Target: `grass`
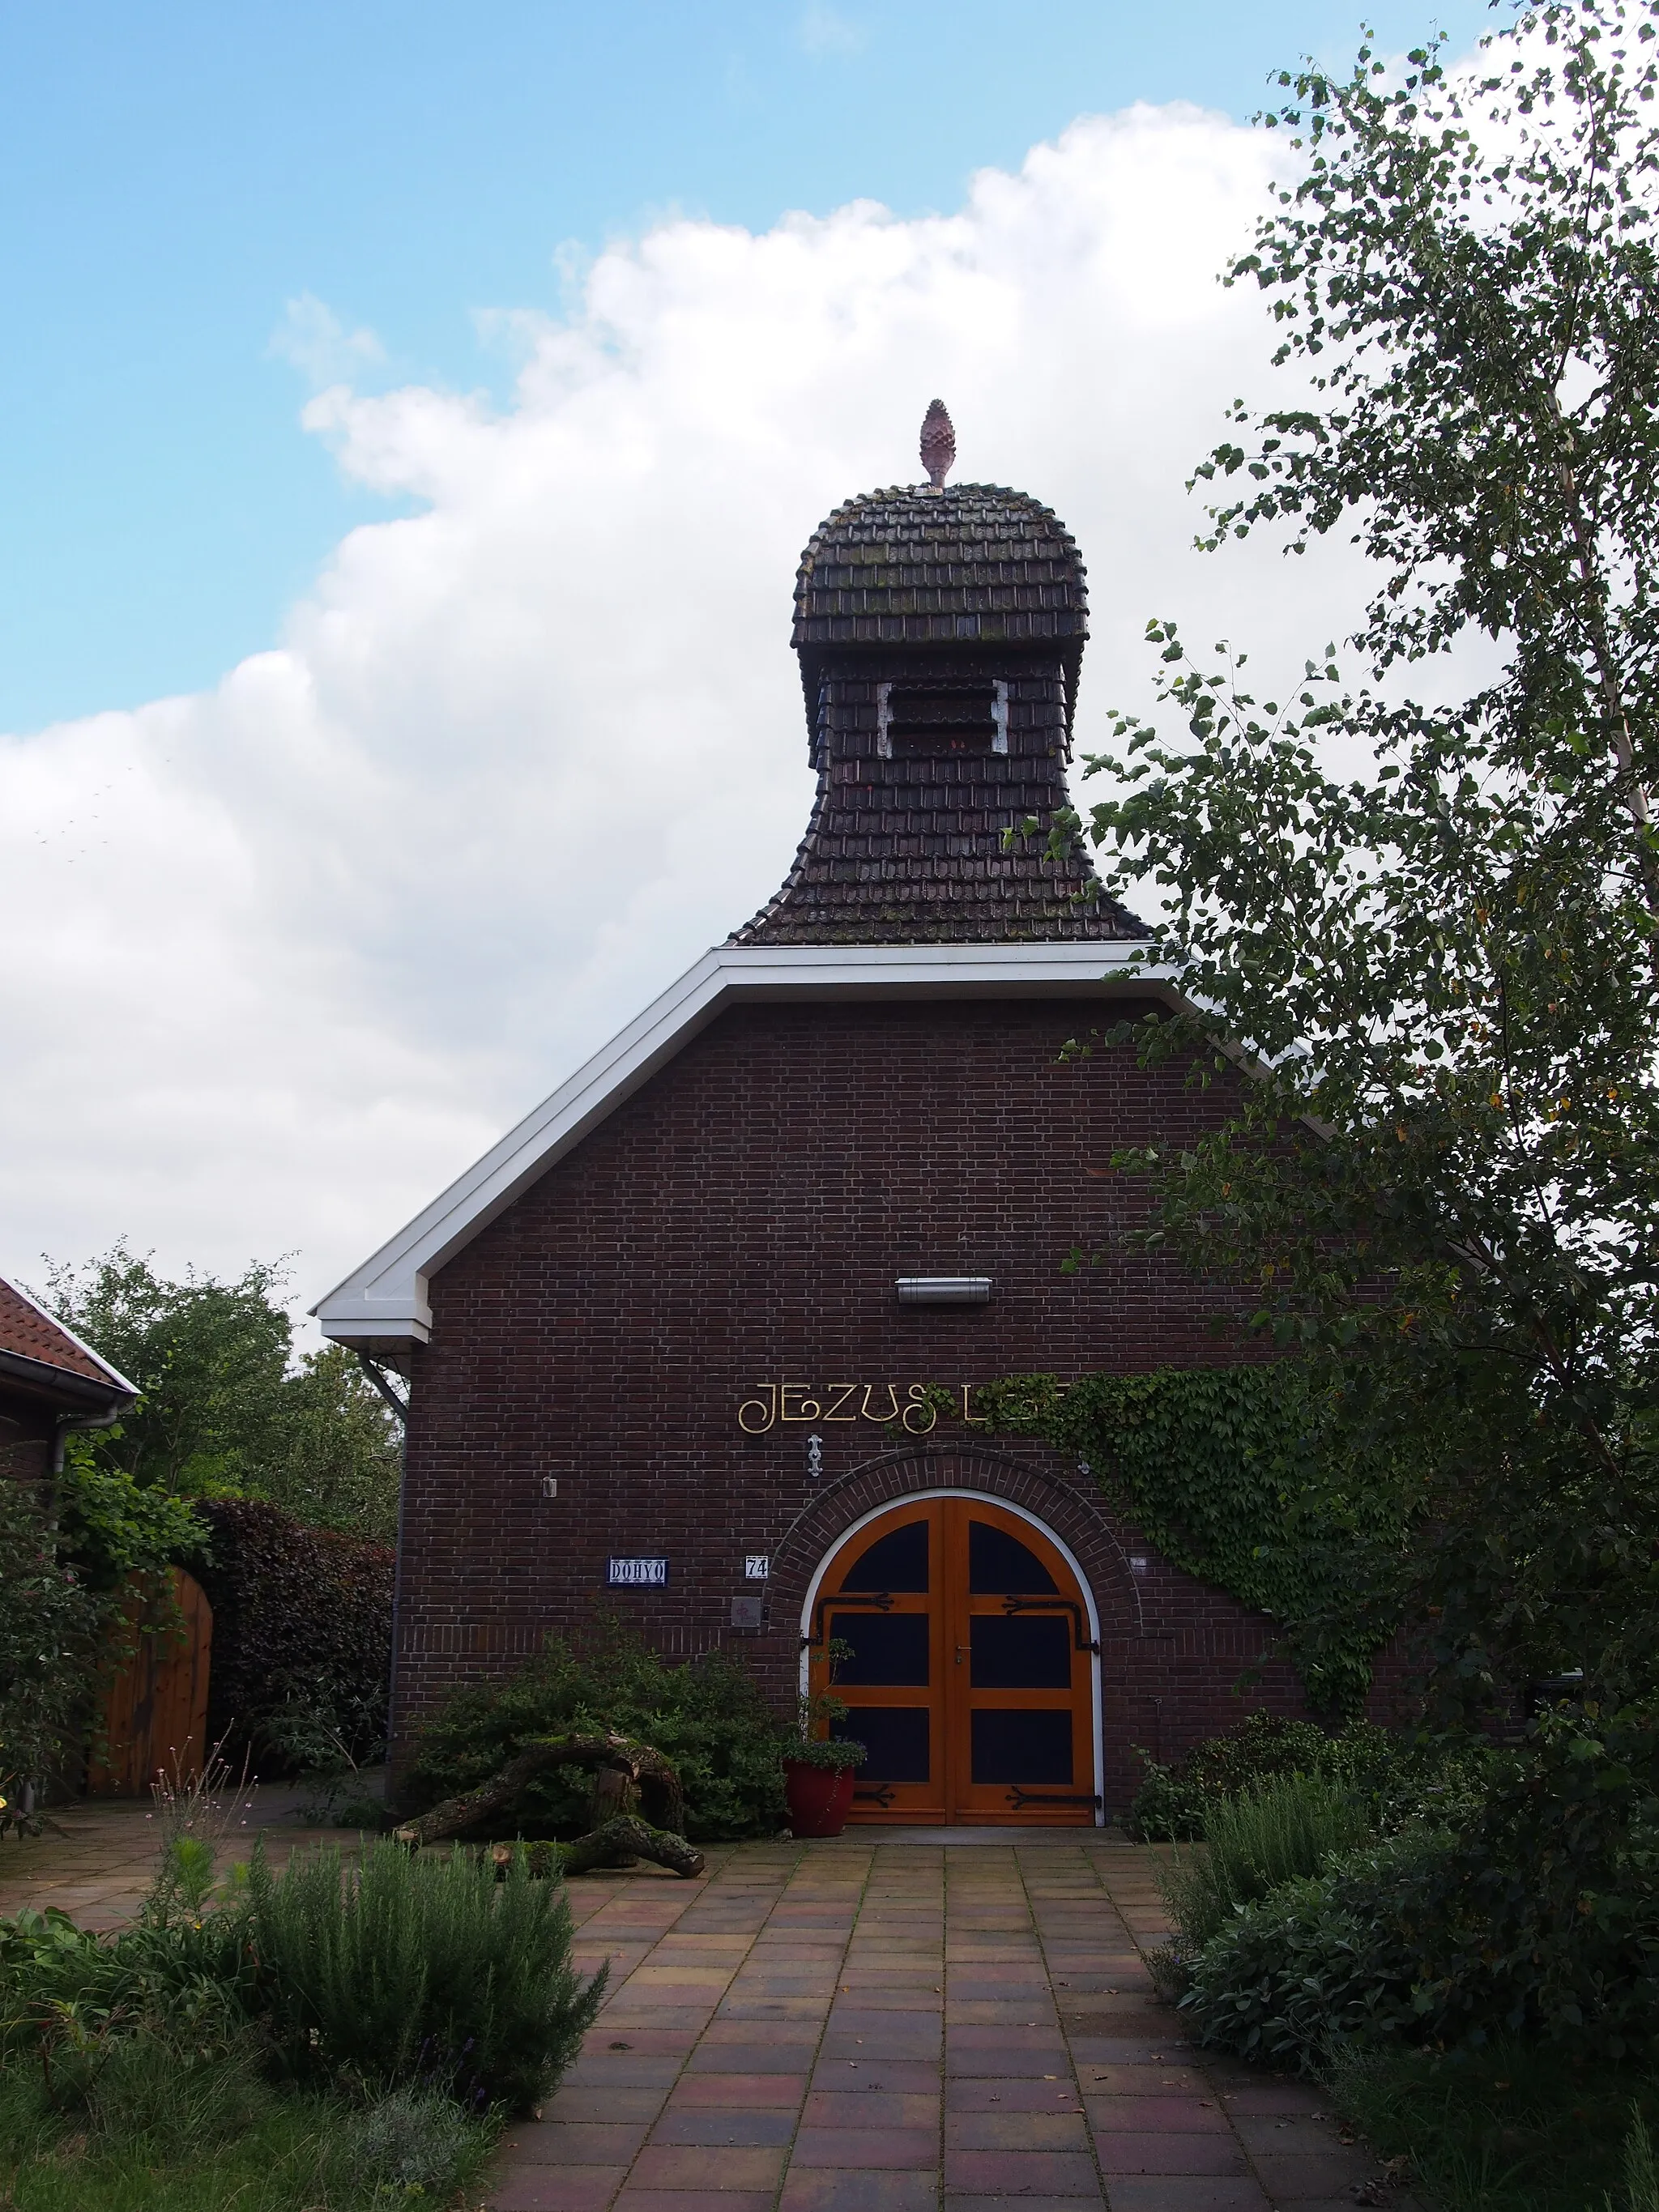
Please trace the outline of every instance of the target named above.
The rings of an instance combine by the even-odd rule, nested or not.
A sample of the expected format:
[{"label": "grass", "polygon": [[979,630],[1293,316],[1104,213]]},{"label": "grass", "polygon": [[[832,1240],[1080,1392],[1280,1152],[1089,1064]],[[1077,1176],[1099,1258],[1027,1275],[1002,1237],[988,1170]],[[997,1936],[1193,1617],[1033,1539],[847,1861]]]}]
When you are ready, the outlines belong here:
[{"label": "grass", "polygon": [[1333,2102],[1385,2156],[1407,2156],[1437,2212],[1659,2212],[1651,2159],[1632,2138],[1632,2119],[1639,2113],[1649,2130],[1659,2130],[1659,2082],[1651,2069],[1574,2060],[1569,2049],[1500,2048],[1480,2057],[1444,2057],[1416,2049],[1380,2053],[1343,2062],[1330,2083]]},{"label": "grass", "polygon": [[264,2081],[252,2048],[232,2048],[180,2066],[177,2047],[138,2035],[118,2043],[87,2094],[65,2100],[48,2098],[39,2068],[19,2060],[0,2072],[0,2207],[6,2212],[366,2212],[447,2205],[480,2174],[494,2144],[495,2128],[463,2114],[451,2100],[403,2090],[364,2108]]}]

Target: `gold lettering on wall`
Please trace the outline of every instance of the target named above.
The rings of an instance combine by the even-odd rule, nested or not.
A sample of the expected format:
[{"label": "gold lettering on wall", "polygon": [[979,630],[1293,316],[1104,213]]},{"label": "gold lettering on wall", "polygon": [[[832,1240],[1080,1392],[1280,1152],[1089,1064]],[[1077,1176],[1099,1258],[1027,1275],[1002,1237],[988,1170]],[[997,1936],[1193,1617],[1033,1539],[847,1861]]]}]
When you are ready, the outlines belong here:
[{"label": "gold lettering on wall", "polygon": [[745,1432],[752,1434],[762,1433],[770,1429],[775,1420],[777,1407],[777,1385],[760,1382],[753,1387],[759,1395],[741,1403],[738,1411],[738,1425]]},{"label": "gold lettering on wall", "polygon": [[[751,1383],[752,1395],[741,1401],[737,1410],[738,1425],[745,1434],[758,1435],[786,1424],[866,1421],[884,1428],[898,1425],[913,1436],[927,1435],[935,1427],[939,1411],[935,1394],[940,1387],[917,1382],[902,1386],[896,1382],[831,1382],[826,1384],[783,1380]],[[984,1417],[972,1415],[969,1407],[974,1384],[944,1386],[961,1400],[961,1419],[969,1425],[982,1425]]]},{"label": "gold lettering on wall", "polygon": [[[884,1424],[899,1418],[899,1407],[896,1388],[891,1382],[881,1385],[866,1384],[864,1390],[862,1414],[864,1419]],[[872,1410],[872,1397],[878,1389],[885,1389],[889,1401],[884,1409],[878,1407]]]}]

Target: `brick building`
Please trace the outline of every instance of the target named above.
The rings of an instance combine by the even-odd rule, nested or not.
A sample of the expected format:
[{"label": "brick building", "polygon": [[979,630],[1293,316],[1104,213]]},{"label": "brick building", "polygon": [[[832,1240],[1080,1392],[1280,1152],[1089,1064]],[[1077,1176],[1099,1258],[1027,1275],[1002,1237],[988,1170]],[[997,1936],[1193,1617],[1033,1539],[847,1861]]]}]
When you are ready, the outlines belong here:
[{"label": "brick building", "polygon": [[[1000,1376],[1212,1362],[1212,1303],[1174,1264],[1133,1254],[1072,1277],[1059,1264],[1100,1202],[1091,1173],[1121,1144],[1178,1134],[1218,1108],[1120,1054],[1063,1061],[1066,1040],[1158,994],[1128,964],[1146,930],[1101,892],[1086,864],[1003,833],[1061,806],[1086,620],[1085,573],[1073,542],[1047,507],[998,487],[944,488],[939,410],[927,484],[853,499],[812,536],[797,577],[794,626],[818,796],[799,853],[776,897],[698,964],[317,1309],[325,1332],[410,1382],[394,1694],[398,1750],[452,1686],[519,1663],[550,1629],[574,1630],[609,1607],[674,1656],[738,1644],[784,1702],[830,1636],[852,1647],[838,1680],[871,1757],[859,1783],[858,1818],[905,1821],[1090,1822],[1120,1811],[1135,1783],[1134,1745],[1168,1755],[1243,1711],[1233,1685],[1273,1639],[1269,1623],[1173,1570],[1112,1513],[1086,1473],[1041,1444],[988,1440],[975,1424],[971,1385]],[[1294,1678],[1270,1664],[1251,1701],[1299,1710]],[[952,1416],[922,1395],[930,1384],[952,1393]]]}]

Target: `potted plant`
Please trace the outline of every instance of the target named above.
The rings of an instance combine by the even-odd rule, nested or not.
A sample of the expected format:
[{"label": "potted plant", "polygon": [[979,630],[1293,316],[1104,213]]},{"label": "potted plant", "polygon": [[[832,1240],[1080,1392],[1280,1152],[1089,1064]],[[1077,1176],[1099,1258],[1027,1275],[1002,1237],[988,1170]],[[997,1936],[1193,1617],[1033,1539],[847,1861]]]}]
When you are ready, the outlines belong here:
[{"label": "potted plant", "polygon": [[786,1802],[791,1832],[797,1837],[828,1838],[840,1835],[852,1805],[854,1771],[866,1759],[866,1747],[860,1743],[830,1739],[793,1740],[786,1746],[783,1759]]},{"label": "potted plant", "polygon": [[848,1715],[848,1707],[824,1692],[800,1698],[796,1726],[782,1746],[786,1802],[791,1832],[797,1837],[827,1838],[840,1835],[852,1805],[854,1771],[866,1759],[866,1747],[861,1743],[833,1738],[823,1731]]}]

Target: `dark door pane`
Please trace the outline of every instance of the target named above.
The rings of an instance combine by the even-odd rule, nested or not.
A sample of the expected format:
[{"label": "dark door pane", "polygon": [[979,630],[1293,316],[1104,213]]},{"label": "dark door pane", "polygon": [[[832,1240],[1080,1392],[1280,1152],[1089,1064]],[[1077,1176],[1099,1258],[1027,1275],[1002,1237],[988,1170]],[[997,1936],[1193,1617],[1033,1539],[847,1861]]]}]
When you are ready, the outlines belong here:
[{"label": "dark door pane", "polygon": [[864,1742],[869,1756],[857,1771],[857,1783],[927,1784],[930,1778],[929,1710],[863,1706],[831,1725],[835,1739]]},{"label": "dark door pane", "polygon": [[833,1686],[926,1686],[929,1681],[929,1617],[925,1613],[887,1614],[834,1612],[830,1615],[829,1637],[851,1645],[850,1654],[836,1660],[832,1673]]},{"label": "dark door pane", "polygon": [[974,1784],[1069,1784],[1073,1781],[1072,1717],[1068,1711],[1021,1711],[982,1710],[971,1714],[972,1780]]},{"label": "dark door pane", "polygon": [[1067,1617],[1049,1615],[974,1616],[970,1624],[971,1686],[975,1689],[1069,1688],[1071,1680],[1071,1625]]},{"label": "dark door pane", "polygon": [[926,1593],[928,1589],[928,1527],[924,1520],[903,1526],[872,1544],[850,1567],[839,1587],[845,1592]]},{"label": "dark door pane", "polygon": [[969,1522],[969,1591],[974,1595],[1056,1593],[1056,1583],[1034,1553],[999,1527],[975,1520]]}]

